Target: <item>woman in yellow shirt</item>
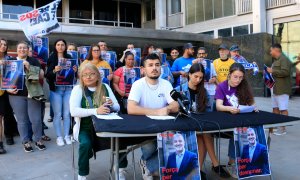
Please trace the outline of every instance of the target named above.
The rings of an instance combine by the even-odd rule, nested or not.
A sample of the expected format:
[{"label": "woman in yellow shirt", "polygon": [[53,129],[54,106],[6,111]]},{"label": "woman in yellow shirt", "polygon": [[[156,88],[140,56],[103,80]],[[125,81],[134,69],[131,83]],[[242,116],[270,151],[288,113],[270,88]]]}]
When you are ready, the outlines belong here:
[{"label": "woman in yellow shirt", "polygon": [[102,67],[102,68],[106,68],[109,69],[110,73],[109,77],[108,75],[108,80],[111,81],[113,76],[111,67],[110,66],[106,61],[101,58],[100,57],[100,47],[98,45],[94,44],[92,44],[90,49],[86,60],[84,60],[80,67],[84,64],[89,63],[90,63],[96,66],[98,69]]}]

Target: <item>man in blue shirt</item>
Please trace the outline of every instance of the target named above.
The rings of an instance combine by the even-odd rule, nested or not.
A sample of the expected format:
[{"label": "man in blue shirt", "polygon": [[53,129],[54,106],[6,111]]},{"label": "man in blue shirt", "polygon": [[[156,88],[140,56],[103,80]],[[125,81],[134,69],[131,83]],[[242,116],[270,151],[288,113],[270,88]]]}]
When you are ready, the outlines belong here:
[{"label": "man in blue shirt", "polygon": [[171,70],[174,77],[178,79],[175,80],[174,87],[176,87],[180,85],[180,76],[184,77],[188,74],[184,71],[186,69],[184,68],[191,66],[194,59],[193,55],[194,53],[194,47],[191,43],[187,43],[183,46],[183,50],[184,52],[182,57],[176,59],[173,64]]}]

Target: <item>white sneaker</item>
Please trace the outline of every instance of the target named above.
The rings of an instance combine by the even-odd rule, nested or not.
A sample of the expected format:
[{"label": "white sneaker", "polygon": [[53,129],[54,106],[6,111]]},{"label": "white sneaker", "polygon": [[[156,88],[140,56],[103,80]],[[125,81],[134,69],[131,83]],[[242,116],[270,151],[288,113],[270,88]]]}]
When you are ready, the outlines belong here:
[{"label": "white sneaker", "polygon": [[57,145],[60,146],[64,146],[65,145],[64,141],[62,137],[58,137],[56,141]]},{"label": "white sneaker", "polygon": [[86,176],[82,176],[78,175],[78,180],[87,180],[87,177]]},{"label": "white sneaker", "polygon": [[72,143],[70,136],[65,136],[65,138],[64,138],[67,145],[73,144]]},{"label": "white sneaker", "polygon": [[126,178],[125,174],[127,174],[127,170],[126,172],[125,168],[119,168],[119,180],[126,180]]},{"label": "white sneaker", "polygon": [[232,177],[236,179],[238,179],[237,173],[237,169],[236,164],[230,164],[232,165],[228,165],[227,164],[226,169],[230,175]]},{"label": "white sneaker", "polygon": [[149,170],[146,166],[146,161],[145,161],[141,159],[140,158],[139,164],[140,166],[143,179],[144,180],[153,180],[153,176],[151,174]]}]

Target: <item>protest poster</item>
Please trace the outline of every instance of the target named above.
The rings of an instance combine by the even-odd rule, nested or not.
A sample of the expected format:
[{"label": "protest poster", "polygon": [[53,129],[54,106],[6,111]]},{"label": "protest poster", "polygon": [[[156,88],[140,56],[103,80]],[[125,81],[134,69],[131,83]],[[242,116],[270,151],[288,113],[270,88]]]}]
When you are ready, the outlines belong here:
[{"label": "protest poster", "polygon": [[60,71],[56,73],[56,80],[55,85],[58,86],[73,86],[76,82],[75,71],[73,70],[73,66],[78,66],[77,63],[77,59],[72,59],[60,58],[58,61],[58,66],[61,66],[61,70]]},{"label": "protest poster", "polygon": [[101,58],[105,60],[111,67],[112,71],[116,70],[115,69],[115,65],[117,60],[117,56],[115,51],[110,51],[102,52],[101,50]]},{"label": "protest poster", "polygon": [[159,159],[159,171],[161,180],[175,180],[179,179],[200,180],[201,178],[200,173],[200,169],[198,159],[198,148],[196,135],[196,131],[165,131],[165,132],[157,134],[157,140]]},{"label": "protest poster", "polygon": [[267,144],[264,130],[263,126],[257,126],[253,127],[242,127],[234,129],[234,138],[236,154],[236,161],[237,175],[239,179],[243,179],[258,176],[264,176],[271,175],[270,164]]},{"label": "protest poster", "polygon": [[172,84],[174,81],[174,79],[170,69],[168,65],[165,64],[161,66],[161,73],[160,78],[164,79],[168,81]]},{"label": "protest poster", "polygon": [[136,67],[140,67],[141,65],[141,48],[135,48],[132,50],[131,51],[134,55],[134,59],[135,61],[134,66]]},{"label": "protest poster", "polygon": [[33,37],[38,36],[43,36],[50,33],[51,32],[59,27],[59,23],[58,23],[56,14],[58,5],[62,1],[60,0],[56,0],[48,4],[37,9],[31,10],[33,11],[28,12],[18,15],[18,17],[19,23],[25,35],[29,41],[32,41]]},{"label": "protest poster", "polygon": [[91,47],[92,46],[79,46],[81,47],[77,47],[78,52],[79,54],[79,58],[81,62],[82,62],[88,58],[88,54]]},{"label": "protest poster", "polygon": [[78,56],[79,58],[79,52],[77,51],[67,51],[67,52],[71,57],[71,59],[76,59],[77,61],[76,65],[77,64],[79,64],[78,60],[79,60]]},{"label": "protest poster", "polygon": [[268,67],[265,65],[264,66],[263,76],[264,78],[264,82],[267,87],[271,89],[275,85],[275,81],[272,76],[272,74],[270,74],[267,70]]},{"label": "protest poster", "polygon": [[24,71],[23,60],[6,60],[2,63],[4,64],[1,66],[2,77],[1,78],[1,82],[0,86],[1,90],[10,90],[12,89],[23,90],[24,78]]},{"label": "protest poster", "polygon": [[167,58],[167,54],[165,53],[160,53],[159,55],[161,62],[162,65],[168,65]]},{"label": "protest poster", "polygon": [[129,94],[132,84],[139,79],[140,79],[141,75],[140,69],[139,67],[136,67],[132,68],[124,68],[124,77],[125,93],[128,94]]},{"label": "protest poster", "polygon": [[49,57],[49,41],[48,37],[33,37],[32,46],[33,53],[32,56],[37,59],[38,59],[41,64],[43,69],[44,69],[47,63],[47,61]]},{"label": "protest poster", "polygon": [[104,68],[100,67],[101,68],[98,68],[100,75],[100,77],[102,81],[102,83],[106,83],[106,84],[110,85],[110,81],[108,79],[109,73],[110,75],[110,70],[108,68]]}]

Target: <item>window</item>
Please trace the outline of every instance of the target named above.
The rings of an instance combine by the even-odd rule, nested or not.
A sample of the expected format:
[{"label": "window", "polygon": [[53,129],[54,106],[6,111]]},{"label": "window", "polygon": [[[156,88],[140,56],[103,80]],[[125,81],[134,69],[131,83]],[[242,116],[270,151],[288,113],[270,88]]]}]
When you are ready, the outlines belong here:
[{"label": "window", "polygon": [[154,0],[150,0],[146,2],[145,3],[146,17],[146,21],[151,21],[155,19],[155,4]]},{"label": "window", "polygon": [[187,0],[185,1],[186,5],[186,20],[187,24],[192,24],[198,22],[206,21],[211,19],[222,18],[220,17],[230,16],[235,14],[235,1],[233,0]]},{"label": "window", "polygon": [[202,32],[198,34],[203,34],[208,35],[212,37],[214,37],[214,31],[205,31],[207,32]]},{"label": "window", "polygon": [[219,29],[218,32],[218,36],[221,37],[230,37],[231,35],[232,29],[230,28],[226,28],[224,29]]},{"label": "window", "polygon": [[8,19],[18,19],[17,14],[20,14],[28,12],[33,10],[33,0],[20,1],[18,0],[2,0],[3,8],[3,18]]},{"label": "window", "polygon": [[[70,18],[77,18],[75,19],[70,19],[69,23],[76,23],[87,24],[91,24],[92,14],[92,0],[85,0],[84,3],[74,3],[70,2],[69,5],[70,14]],[[87,19],[85,20],[79,20],[81,19]]]},{"label": "window", "polygon": [[175,14],[181,12],[181,0],[171,0],[171,14]]},{"label": "window", "polygon": [[[38,8],[48,4],[54,1],[52,0],[42,0],[44,1],[37,0],[36,3],[36,8]],[[61,19],[62,15],[62,3],[61,1],[57,9],[57,13],[58,21],[61,22],[62,22],[62,17]]]},{"label": "window", "polygon": [[233,34],[234,36],[241,35],[249,34],[248,31],[249,28],[248,25],[245,25],[241,26],[233,27]]},{"label": "window", "polygon": [[[122,22],[126,22],[133,23],[133,27],[140,28],[141,26],[141,4],[135,3],[120,2],[120,21]],[[121,23],[120,26],[131,27],[131,24],[127,24]]]},{"label": "window", "polygon": [[[94,24],[97,25],[105,25],[112,26],[116,25],[116,26],[118,25],[113,23],[115,22],[104,22],[107,21],[117,21],[117,1],[105,1],[105,3],[102,1],[100,1],[94,0],[94,17],[95,21]],[[78,4],[80,4],[79,2]]]}]

